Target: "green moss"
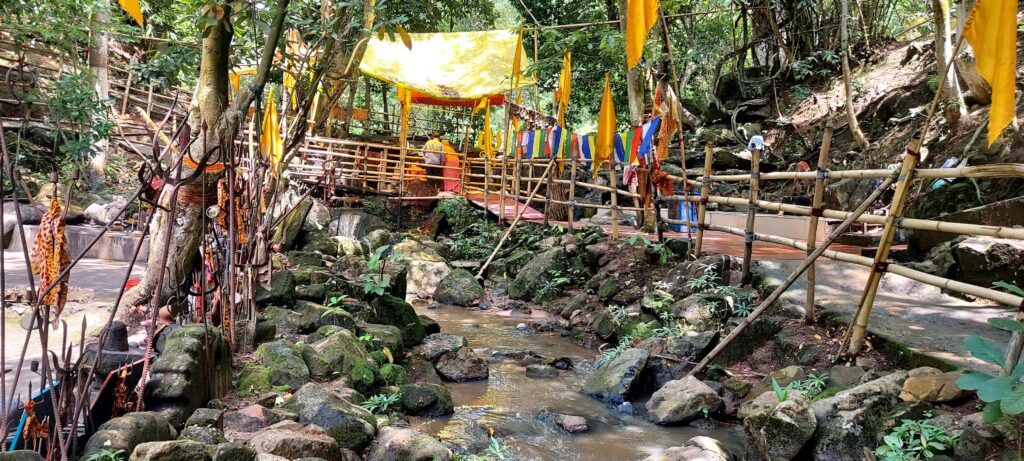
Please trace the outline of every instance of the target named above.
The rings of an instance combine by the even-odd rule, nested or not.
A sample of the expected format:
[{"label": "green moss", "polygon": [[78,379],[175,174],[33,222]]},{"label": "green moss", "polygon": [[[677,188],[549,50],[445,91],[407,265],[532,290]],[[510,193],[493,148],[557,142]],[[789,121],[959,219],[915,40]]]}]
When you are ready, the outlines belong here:
[{"label": "green moss", "polygon": [[253,396],[268,392],[272,389],[271,380],[271,372],[269,368],[265,366],[253,363],[250,363],[243,366],[239,374],[238,381],[236,388],[239,396],[244,397]]},{"label": "green moss", "polygon": [[384,385],[400,386],[406,384],[406,370],[399,365],[391,364],[386,364],[380,367],[380,380]]},{"label": "green moss", "polygon": [[832,387],[824,390],[813,397],[812,402],[816,402],[833,396],[842,390],[841,388],[837,387]]}]

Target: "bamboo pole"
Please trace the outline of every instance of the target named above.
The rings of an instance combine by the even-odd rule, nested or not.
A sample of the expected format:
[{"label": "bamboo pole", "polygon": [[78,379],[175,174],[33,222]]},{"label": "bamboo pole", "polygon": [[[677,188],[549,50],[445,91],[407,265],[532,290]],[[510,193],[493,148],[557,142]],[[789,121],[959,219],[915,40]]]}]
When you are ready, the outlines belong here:
[{"label": "bamboo pole", "polygon": [[[516,217],[510,226],[505,232],[493,251],[477,273],[476,278],[482,279],[484,273],[489,265],[500,250],[503,245],[521,219],[522,216],[529,207],[529,206],[537,192],[538,191],[540,182],[538,182],[538,186],[535,187],[527,199],[526,203],[521,212],[517,212]],[[545,176],[549,174],[555,161],[551,161],[548,165],[544,172]]]},{"label": "bamboo pole", "polygon": [[[694,258],[700,258],[702,253],[703,244],[703,240],[705,232],[707,206],[709,201],[711,181],[709,179],[712,175],[714,151],[714,141],[709,141],[705,147],[705,157],[700,199],[698,207],[698,216],[696,242],[694,253]],[[684,188],[686,186],[684,176]],[[687,228],[691,227],[687,224]]]},{"label": "bamboo pole", "polygon": [[751,276],[750,271],[752,255],[754,225],[758,208],[760,161],[761,150],[756,148],[751,151],[751,163],[750,184],[749,199],[746,223],[746,233],[744,243],[744,256],[743,254],[741,285],[748,285],[751,281]]},{"label": "bamboo pole", "polygon": [[[820,212],[823,199],[825,178],[825,169],[828,163],[829,151],[834,128],[830,118],[826,123],[817,164],[817,176],[815,180],[812,204],[812,215],[808,225],[807,250],[808,254],[812,253],[816,245],[817,231]],[[816,275],[815,270],[815,264],[812,262],[807,271],[807,283],[805,307],[805,324],[813,324],[814,320]]]},{"label": "bamboo pole", "polygon": [[[514,172],[515,177],[513,184],[513,191],[516,197],[521,196],[522,175],[521,168],[521,159],[517,157],[515,161]],[[516,200],[514,202],[514,212],[517,217],[520,213],[520,204],[517,198]]]},{"label": "bamboo pole", "polygon": [[846,232],[857,216],[864,213],[893,182],[893,178],[888,178],[860,204],[850,217],[845,220],[827,237],[823,243],[804,259],[800,266],[792,272],[782,284],[778,287],[763,301],[759,304],[757,308],[738,325],[706,356],[687,374],[692,376],[700,372],[709,364],[751,324],[779,299],[779,298],[814,261],[833,243],[836,238]]},{"label": "bamboo pole", "polygon": [[[860,306],[848,331],[850,341],[848,351],[853,356],[861,351],[867,331],[867,326],[880,281],[884,275],[891,246],[896,230],[896,221],[901,218],[905,207],[914,171],[920,158],[920,153],[932,119],[942,95],[946,80],[954,60],[950,60],[940,78],[938,88],[930,106],[919,137],[911,142],[904,156],[888,219],[881,236],[881,243],[875,255],[873,270],[868,280],[862,297]],[[963,42],[965,35],[961,34],[951,55],[955,56]]]},{"label": "bamboo pole", "polygon": [[[490,191],[489,191],[491,186],[490,183],[491,172],[490,163],[489,159],[485,159],[484,168],[485,172],[484,177],[484,189],[483,193],[484,199],[485,210],[488,210],[490,205],[489,203]],[[467,161],[465,168],[471,168],[471,164]],[[464,182],[463,184],[468,184]]]},{"label": "bamboo pole", "polygon": [[[547,174],[539,180],[538,178],[538,185],[542,182],[543,178],[546,178],[546,182],[545,203],[543,223],[545,226],[549,226],[549,218],[552,199],[551,201],[552,189],[552,182],[553,174]],[[552,153],[552,162],[558,163],[559,162]]]},{"label": "bamboo pole", "polygon": [[575,232],[575,220],[576,182],[576,168],[577,160],[574,156],[570,161],[570,166],[571,170],[570,174],[569,193],[568,201],[570,202],[568,213],[568,220],[570,234]]},{"label": "bamboo pole", "polygon": [[[614,163],[614,159],[609,160],[609,174],[611,186],[613,190],[611,193],[611,214],[612,222],[611,227],[612,235],[612,239],[618,239],[619,235],[619,216],[617,184],[617,176]],[[594,168],[599,168],[595,163]]]}]

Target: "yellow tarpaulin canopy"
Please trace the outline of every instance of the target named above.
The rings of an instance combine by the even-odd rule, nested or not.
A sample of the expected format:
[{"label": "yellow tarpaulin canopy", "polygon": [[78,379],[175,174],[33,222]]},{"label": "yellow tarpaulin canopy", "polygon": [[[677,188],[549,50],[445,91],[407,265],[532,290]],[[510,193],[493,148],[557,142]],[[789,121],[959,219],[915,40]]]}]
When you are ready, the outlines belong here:
[{"label": "yellow tarpaulin canopy", "polygon": [[[370,39],[360,65],[360,70],[365,74],[431,97],[451,101],[476,100],[485,97],[509,92],[512,87],[513,60],[518,47],[521,51],[522,46],[517,33],[510,31],[481,31],[474,32],[410,34],[412,39],[412,49],[407,48],[397,36],[393,41],[388,37]],[[521,75],[517,87],[523,87],[536,84],[531,76]],[[526,69],[529,64],[524,52],[520,51],[523,60],[519,69]]]}]

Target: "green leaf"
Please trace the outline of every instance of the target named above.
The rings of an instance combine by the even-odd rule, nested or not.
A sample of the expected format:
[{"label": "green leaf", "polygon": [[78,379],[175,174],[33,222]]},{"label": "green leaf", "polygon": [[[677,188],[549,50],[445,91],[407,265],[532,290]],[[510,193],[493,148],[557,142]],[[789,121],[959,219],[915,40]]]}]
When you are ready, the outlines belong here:
[{"label": "green leaf", "polygon": [[1001,282],[995,282],[993,285],[997,287],[1002,288],[1016,295],[1024,297],[1024,289],[1015,285],[1005,282],[999,281]]},{"label": "green leaf", "polygon": [[1019,362],[1016,366],[1012,371],[1011,375],[1011,379],[1015,381],[1020,380],[1024,375],[1024,362]]},{"label": "green leaf", "polygon": [[1003,398],[1000,404],[1000,408],[1003,413],[1010,415],[1016,415],[1024,413],[1024,384],[1019,385]]},{"label": "green leaf", "polygon": [[1013,332],[1024,332],[1024,323],[1011,319],[999,317],[994,318],[990,318],[988,321],[989,323],[997,328],[1008,331]]},{"label": "green leaf", "polygon": [[1004,399],[1010,392],[1014,382],[1008,377],[996,377],[987,381],[977,389],[978,396],[982,401],[989,402],[993,402]]},{"label": "green leaf", "polygon": [[993,378],[992,376],[982,373],[976,372],[971,372],[973,373],[966,374],[957,379],[956,384],[959,387],[964,390],[976,390],[987,381]]},{"label": "green leaf", "polygon": [[983,411],[983,423],[990,424],[997,421],[1003,417],[1003,413],[1000,407],[1000,402],[991,402],[986,404]]},{"label": "green leaf", "polygon": [[1004,365],[1004,352],[993,342],[977,336],[969,336],[964,342],[965,346],[973,356],[990,363],[997,365],[1002,368]]}]

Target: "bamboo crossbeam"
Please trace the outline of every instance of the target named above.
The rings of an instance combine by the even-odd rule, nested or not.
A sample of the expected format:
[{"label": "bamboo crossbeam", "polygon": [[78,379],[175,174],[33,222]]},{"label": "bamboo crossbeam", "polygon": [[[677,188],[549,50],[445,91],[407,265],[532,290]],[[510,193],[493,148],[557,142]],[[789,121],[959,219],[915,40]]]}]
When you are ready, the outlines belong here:
[{"label": "bamboo crossbeam", "polygon": [[852,216],[846,220],[828,236],[820,247],[816,248],[812,254],[807,256],[798,268],[791,273],[783,283],[779,286],[749,315],[736,327],[706,356],[687,374],[692,376],[701,371],[712,361],[755,320],[777,301],[781,296],[812,263],[833,243],[836,238],[846,232],[855,219],[857,215],[864,213],[893,182],[893,178],[888,178],[859,205]]},{"label": "bamboo crossbeam", "polygon": [[[1024,164],[1016,163],[1004,163],[953,168],[914,169],[914,176],[920,179],[959,178],[1017,178],[1024,177]],[[897,169],[870,169],[866,170],[829,170],[828,179],[864,179],[889,177],[899,173]],[[817,172],[810,172],[779,172],[761,173],[760,181],[776,180],[816,180]],[[711,176],[711,181],[722,182],[750,182],[750,176],[746,174],[736,174],[734,175],[719,175]],[[677,176],[670,176],[674,180],[682,180]]]}]

